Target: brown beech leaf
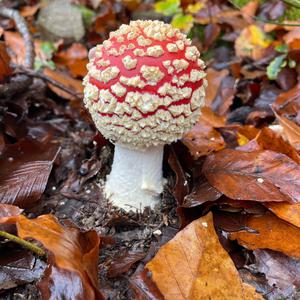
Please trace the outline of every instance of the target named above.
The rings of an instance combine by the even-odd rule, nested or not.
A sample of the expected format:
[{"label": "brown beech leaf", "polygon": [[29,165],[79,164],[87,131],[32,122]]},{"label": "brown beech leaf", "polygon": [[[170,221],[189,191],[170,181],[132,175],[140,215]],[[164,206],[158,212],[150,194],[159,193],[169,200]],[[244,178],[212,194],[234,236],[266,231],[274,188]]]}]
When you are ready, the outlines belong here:
[{"label": "brown beech leaf", "polygon": [[294,146],[297,150],[300,150],[300,126],[299,126],[295,123],[292,121],[284,117],[279,115],[275,112],[276,117],[278,120],[283,129],[282,135],[285,139],[289,141],[290,144]]},{"label": "brown beech leaf", "polygon": [[156,256],[144,267],[148,270],[152,280],[166,300],[184,300],[188,299],[192,300],[223,299],[264,299],[260,295],[256,293],[254,288],[242,282],[232,260],[220,244],[214,229],[212,214],[209,214],[193,222],[182,230],[170,241],[160,248]]},{"label": "brown beech leaf", "polygon": [[225,143],[221,134],[213,128],[221,127],[225,125],[225,118],[217,116],[210,108],[206,107],[202,109],[202,113],[198,121],[194,127],[189,131],[185,133],[182,139],[183,144],[188,147],[192,156],[196,159],[202,156],[205,156],[209,154],[214,151],[218,151],[224,148]]},{"label": "brown beech leaf", "polygon": [[270,213],[263,215],[259,216],[255,215],[249,217],[245,223],[246,227],[252,229],[251,232],[242,231],[230,233],[230,240],[237,240],[239,244],[247,248],[252,250],[259,249],[268,249],[278,251],[283,253],[289,256],[300,258],[300,229],[280,219],[276,216]]},{"label": "brown beech leaf", "polygon": [[295,87],[288,91],[283,93],[279,94],[273,106],[277,112],[291,115],[294,115],[298,113],[300,109],[300,84],[299,84],[295,86]]},{"label": "brown beech leaf", "polygon": [[86,66],[88,62],[87,56],[88,58],[88,52],[85,46],[79,43],[74,43],[66,50],[61,51],[57,53],[56,53],[53,60],[57,64],[66,66],[72,75],[76,77],[79,76],[83,76],[87,73]]},{"label": "brown beech leaf", "polygon": [[265,206],[280,218],[300,228],[300,204],[292,204],[281,202],[280,203],[276,202],[267,202],[269,203],[264,203]]},{"label": "brown beech leaf", "polygon": [[146,255],[146,253],[142,252],[129,252],[114,260],[109,267],[107,273],[108,278],[113,278],[118,276],[129,271],[132,265],[137,262],[143,259]]},{"label": "brown beech leaf", "polygon": [[[58,82],[70,89],[74,91],[73,92],[78,94],[79,95],[83,93],[83,88],[81,80],[78,80],[73,78],[67,74],[59,71],[48,69],[50,68],[45,68],[43,71],[45,75]],[[51,90],[59,96],[66,99],[70,100],[74,100],[75,96],[72,95],[61,89],[60,88],[49,83],[48,85]]]},{"label": "brown beech leaf", "polygon": [[245,152],[229,149],[225,149],[207,157],[204,163],[203,172],[210,183],[221,192],[230,198],[238,200],[269,201],[274,201],[279,202],[284,201],[294,203],[300,202],[300,166],[286,155],[267,150],[262,150],[250,152]]},{"label": "brown beech leaf", "polygon": [[12,70],[9,65],[10,59],[7,53],[5,44],[3,43],[5,42],[0,42],[0,81],[4,80],[7,77],[12,74]]},{"label": "brown beech leaf", "polygon": [[44,144],[38,142],[34,140],[26,139],[15,144],[8,146],[3,154],[0,158],[0,203],[13,204],[22,207],[32,206],[41,196],[46,186],[52,167],[53,163],[56,158],[60,148],[55,144],[48,143]]},{"label": "brown beech leaf", "polygon": [[230,72],[226,69],[221,70],[223,71],[216,71],[216,70],[212,68],[209,68],[206,70],[207,76],[206,78],[208,82],[208,85],[206,89],[206,94],[205,101],[207,106],[210,107],[214,100],[217,95],[219,87],[222,81],[229,73]]},{"label": "brown beech leaf", "polygon": [[[50,254],[50,266],[44,280],[44,284],[41,284],[41,290],[44,295],[42,299],[104,299],[98,290],[97,277],[97,264],[98,260],[100,239],[95,231],[81,232],[76,228],[72,227],[63,227],[53,215],[42,215],[35,219],[29,219],[22,215],[17,216],[19,217],[11,216],[15,220],[18,231],[18,236],[22,238],[32,238],[42,243],[44,247],[52,253],[53,257]],[[0,223],[12,223],[8,216],[7,218],[0,219]],[[64,281],[69,282],[68,287],[63,284]]]}]

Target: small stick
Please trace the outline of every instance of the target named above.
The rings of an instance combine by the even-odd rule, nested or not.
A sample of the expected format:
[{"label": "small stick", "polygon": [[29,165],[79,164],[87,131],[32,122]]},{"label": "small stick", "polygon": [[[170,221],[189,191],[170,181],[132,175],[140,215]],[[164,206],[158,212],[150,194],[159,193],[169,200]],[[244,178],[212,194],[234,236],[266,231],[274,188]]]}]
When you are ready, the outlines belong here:
[{"label": "small stick", "polygon": [[82,93],[78,93],[72,89],[66,86],[52,78],[40,72],[37,72],[30,69],[25,68],[19,65],[18,70],[16,70],[16,73],[25,74],[31,77],[34,77],[39,78],[50,83],[51,84],[57,87],[75,97],[79,99],[80,99],[84,96],[83,95]]},{"label": "small stick", "polygon": [[46,256],[46,252],[41,248],[32,243],[29,242],[14,235],[8,233],[4,231],[0,231],[0,236],[13,242],[14,242],[35,253],[39,256],[41,257],[45,257]]},{"label": "small stick", "polygon": [[[33,69],[34,63],[34,57],[35,55],[33,39],[32,38],[25,20],[19,13],[17,10],[12,9],[4,7],[1,4],[0,9],[0,16],[1,16],[13,19],[15,23],[17,29],[23,37],[25,45],[25,61],[24,66],[29,69]],[[8,83],[0,84],[0,95],[7,98],[12,96],[15,94],[22,92],[27,89],[32,82],[31,78],[25,75],[17,75],[12,77]]]},{"label": "small stick", "polygon": [[17,29],[23,37],[25,45],[25,61],[24,65],[26,68],[33,69],[34,63],[34,55],[35,57],[34,45],[33,40],[25,20],[20,14],[17,10],[12,9],[4,7],[0,7],[0,15],[14,20]]}]

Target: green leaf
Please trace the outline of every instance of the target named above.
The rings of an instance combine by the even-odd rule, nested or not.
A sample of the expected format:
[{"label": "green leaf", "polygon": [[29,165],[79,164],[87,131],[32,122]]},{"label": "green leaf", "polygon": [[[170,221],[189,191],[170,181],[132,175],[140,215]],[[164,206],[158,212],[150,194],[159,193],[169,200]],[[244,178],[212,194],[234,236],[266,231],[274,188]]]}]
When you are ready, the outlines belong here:
[{"label": "green leaf", "polygon": [[48,58],[46,59],[51,59],[54,53],[57,49],[55,45],[51,42],[47,41],[46,42],[42,42],[41,47],[40,46],[42,53],[43,51],[43,54]]},{"label": "green leaf", "polygon": [[175,15],[174,15],[171,23],[173,27],[183,30],[187,32],[192,28],[194,19],[192,15],[179,13]]},{"label": "green leaf", "polygon": [[300,1],[298,0],[284,0],[284,2],[294,7],[299,8],[300,8]]},{"label": "green leaf", "polygon": [[77,5],[76,7],[80,10],[84,24],[85,24],[85,26],[89,27],[92,23],[95,17],[96,13],[92,10],[83,5]]},{"label": "green leaf", "polygon": [[275,50],[278,52],[283,53],[287,53],[288,51],[288,46],[284,44],[279,45],[275,46]]},{"label": "green leaf", "polygon": [[164,1],[159,1],[155,3],[154,7],[156,12],[160,13],[166,16],[171,16],[181,11],[180,4],[180,0],[162,0]]},{"label": "green leaf", "polygon": [[39,58],[35,57],[34,62],[34,69],[35,71],[39,71],[43,66],[43,63]]},{"label": "green leaf", "polygon": [[278,56],[268,65],[267,70],[267,75],[270,80],[275,80],[277,77],[279,73],[284,65],[285,61],[287,55],[285,54]]}]

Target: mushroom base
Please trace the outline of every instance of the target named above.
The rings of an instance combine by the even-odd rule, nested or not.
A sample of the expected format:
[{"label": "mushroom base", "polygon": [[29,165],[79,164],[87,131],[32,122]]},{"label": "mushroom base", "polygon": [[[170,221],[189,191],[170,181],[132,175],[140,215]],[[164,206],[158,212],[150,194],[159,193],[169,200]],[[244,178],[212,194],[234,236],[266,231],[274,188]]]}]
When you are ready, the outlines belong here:
[{"label": "mushroom base", "polygon": [[143,150],[130,149],[120,145],[116,144],[112,169],[111,173],[107,176],[107,180],[105,186],[105,194],[115,207],[119,207],[127,211],[139,209],[143,210],[147,206],[152,208],[159,203],[159,196],[163,189],[162,163],[163,157],[163,146],[153,146]]}]

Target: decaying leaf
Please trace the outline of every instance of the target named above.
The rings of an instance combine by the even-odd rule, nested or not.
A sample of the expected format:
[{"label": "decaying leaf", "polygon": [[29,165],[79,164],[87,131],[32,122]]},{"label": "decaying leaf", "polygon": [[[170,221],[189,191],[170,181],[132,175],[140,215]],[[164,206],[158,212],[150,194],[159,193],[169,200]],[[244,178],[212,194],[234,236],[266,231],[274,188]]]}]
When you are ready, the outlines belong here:
[{"label": "decaying leaf", "polygon": [[7,147],[0,159],[0,193],[1,203],[12,204],[22,207],[26,207],[31,206],[39,199],[45,188],[52,168],[53,163],[59,151],[59,147],[55,144],[48,143],[44,144],[29,139],[25,139],[16,144]]},{"label": "decaying leaf", "polygon": [[233,199],[242,200],[267,201],[274,201],[279,202],[284,201],[292,203],[296,203],[300,202],[300,166],[286,155],[267,150],[248,152],[239,151],[230,149],[226,149],[218,152],[207,157],[203,167],[203,171],[209,182],[222,193]]},{"label": "decaying leaf", "polygon": [[215,232],[211,213],[190,224],[177,234],[173,239],[163,246],[160,249],[154,258],[146,265],[146,269],[149,270],[149,275],[160,291],[166,300],[184,300],[188,299],[192,300],[209,299],[263,299],[260,295],[256,293],[254,288],[242,282],[234,265],[227,253],[222,247]]},{"label": "decaying leaf", "polygon": [[[29,219],[22,215],[17,216],[19,217],[12,216],[12,220],[8,217],[0,219],[0,223],[8,224],[13,220],[16,224],[18,231],[18,236],[22,238],[32,238],[42,243],[45,248],[53,255],[53,262],[51,263],[52,256],[50,254],[50,266],[44,279],[47,284],[42,285],[41,293],[45,294],[45,299],[58,299],[54,297],[58,295],[65,299],[104,299],[98,289],[97,278],[97,265],[99,250],[100,239],[95,231],[81,232],[76,227],[63,227],[53,215],[42,215],[35,219]],[[69,283],[65,286],[62,282]]]},{"label": "decaying leaf", "polygon": [[238,243],[249,249],[253,250],[258,249],[268,249],[278,251],[283,253],[289,256],[300,258],[300,229],[280,219],[273,214],[269,213],[269,214],[254,216],[248,218],[245,226],[253,230],[250,232],[243,231],[230,233],[230,239],[234,240],[237,239]]},{"label": "decaying leaf", "polygon": [[9,65],[10,59],[7,53],[5,44],[2,42],[0,42],[0,81],[4,80],[7,77],[12,74],[12,71]]}]

